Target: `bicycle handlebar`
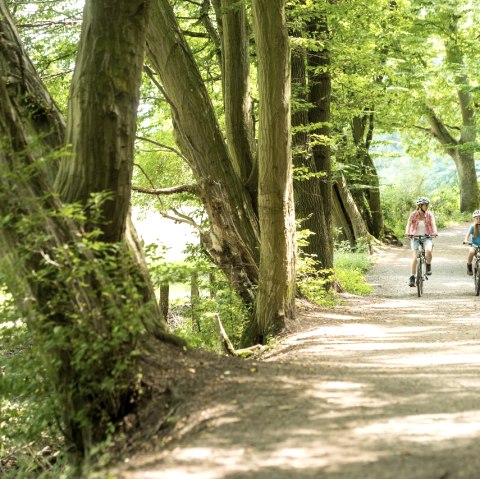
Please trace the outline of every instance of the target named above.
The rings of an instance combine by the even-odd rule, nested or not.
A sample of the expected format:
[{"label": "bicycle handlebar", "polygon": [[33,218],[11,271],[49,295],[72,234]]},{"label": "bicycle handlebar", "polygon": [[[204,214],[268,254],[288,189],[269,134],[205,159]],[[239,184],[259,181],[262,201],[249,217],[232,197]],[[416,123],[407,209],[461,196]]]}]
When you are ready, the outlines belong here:
[{"label": "bicycle handlebar", "polygon": [[410,238],[413,239],[430,239],[435,238],[439,235],[438,234],[432,235],[412,235],[406,234],[405,236]]}]

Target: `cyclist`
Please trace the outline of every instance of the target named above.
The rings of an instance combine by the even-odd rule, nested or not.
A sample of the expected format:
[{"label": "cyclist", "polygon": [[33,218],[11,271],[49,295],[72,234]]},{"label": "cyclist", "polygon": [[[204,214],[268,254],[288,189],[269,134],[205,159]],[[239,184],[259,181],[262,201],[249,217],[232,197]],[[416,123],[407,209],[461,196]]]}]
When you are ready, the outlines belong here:
[{"label": "cyclist", "polygon": [[[419,197],[416,202],[417,208],[410,213],[405,231],[405,236],[414,235],[421,235],[437,236],[437,229],[434,213],[428,210],[431,201],[425,197]],[[411,275],[409,279],[409,287],[415,287],[415,276],[419,243],[419,239],[411,239],[412,260],[411,271]],[[432,272],[431,265],[432,257],[433,243],[431,238],[426,238],[423,243],[425,252],[426,266],[426,274],[431,276]]]},{"label": "cyclist", "polygon": [[473,217],[473,224],[471,224],[465,238],[464,243],[472,243],[472,245],[469,249],[467,257],[467,275],[473,275],[472,266],[472,261],[478,247],[480,247],[480,236],[479,232],[480,228],[480,210],[475,210],[472,215]]}]

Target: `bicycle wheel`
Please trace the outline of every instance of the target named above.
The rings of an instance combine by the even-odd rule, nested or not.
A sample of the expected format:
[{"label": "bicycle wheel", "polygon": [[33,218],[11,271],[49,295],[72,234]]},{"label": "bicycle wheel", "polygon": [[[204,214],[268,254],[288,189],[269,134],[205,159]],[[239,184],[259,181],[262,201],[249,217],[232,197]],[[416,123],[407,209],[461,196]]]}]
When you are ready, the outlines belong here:
[{"label": "bicycle wheel", "polygon": [[423,293],[423,289],[424,273],[423,269],[424,267],[424,260],[422,256],[421,258],[419,258],[417,266],[416,281],[418,297],[421,297]]},{"label": "bicycle wheel", "polygon": [[475,261],[474,268],[474,276],[475,292],[478,297],[480,293],[480,276],[479,265],[478,261]]}]

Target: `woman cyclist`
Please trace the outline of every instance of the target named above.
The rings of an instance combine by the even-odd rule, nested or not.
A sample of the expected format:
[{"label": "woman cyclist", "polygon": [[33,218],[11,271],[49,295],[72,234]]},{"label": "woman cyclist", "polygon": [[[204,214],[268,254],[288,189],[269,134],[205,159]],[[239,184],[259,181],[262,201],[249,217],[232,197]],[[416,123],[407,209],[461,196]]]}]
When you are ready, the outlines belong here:
[{"label": "woman cyclist", "polygon": [[472,245],[469,249],[467,257],[467,275],[473,275],[472,266],[472,262],[477,249],[480,247],[480,233],[479,235],[480,227],[480,210],[475,210],[472,215],[473,217],[473,224],[471,224],[465,238],[464,243],[472,243]]},{"label": "woman cyclist", "polygon": [[[434,213],[428,210],[431,201],[425,197],[419,197],[416,202],[417,208],[410,213],[405,231],[405,236],[416,235],[420,236],[427,235],[432,236],[437,236],[437,228]],[[409,279],[409,287],[415,287],[415,276],[419,244],[419,239],[411,239],[412,260],[411,271],[411,275]],[[433,243],[431,238],[426,238],[423,242],[425,252],[426,266],[426,274],[431,276],[432,272],[431,266]]]}]

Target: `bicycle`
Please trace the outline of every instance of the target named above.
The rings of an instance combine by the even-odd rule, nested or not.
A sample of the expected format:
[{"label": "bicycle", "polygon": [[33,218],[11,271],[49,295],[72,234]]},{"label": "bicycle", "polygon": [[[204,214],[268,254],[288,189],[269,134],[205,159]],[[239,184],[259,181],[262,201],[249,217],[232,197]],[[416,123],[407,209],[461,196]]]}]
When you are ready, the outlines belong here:
[{"label": "bicycle", "polygon": [[475,291],[475,293],[478,297],[480,294],[480,253],[478,247],[470,242],[463,242],[463,244],[475,247],[475,254],[472,262],[473,276]]},{"label": "bicycle", "polygon": [[[416,282],[418,297],[421,297],[423,293],[423,284],[425,280],[428,280],[428,277],[426,273],[426,262],[424,244],[425,239],[431,239],[435,236],[427,235],[407,235],[410,239],[419,241],[419,246],[417,256],[417,262],[415,282]],[[480,270],[479,275],[480,277]]]}]

